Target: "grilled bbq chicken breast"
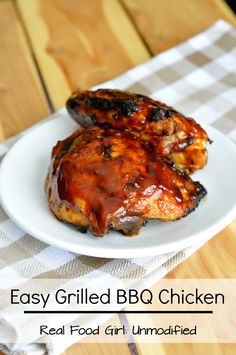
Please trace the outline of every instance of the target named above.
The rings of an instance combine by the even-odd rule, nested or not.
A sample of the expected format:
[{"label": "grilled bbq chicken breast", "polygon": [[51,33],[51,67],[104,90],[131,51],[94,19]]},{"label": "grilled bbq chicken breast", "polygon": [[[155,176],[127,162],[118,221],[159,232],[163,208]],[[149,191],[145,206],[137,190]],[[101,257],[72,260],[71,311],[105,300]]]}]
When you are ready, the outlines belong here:
[{"label": "grilled bbq chicken breast", "polygon": [[207,154],[206,145],[209,140],[205,131],[191,118],[186,117],[172,108],[160,102],[142,95],[116,90],[101,89],[94,91],[76,91],[67,101],[67,109],[72,118],[82,126],[95,125],[102,127],[112,127],[116,129],[130,131],[137,135],[140,139],[147,141],[155,148],[157,153],[164,157],[168,157],[176,166],[181,171],[191,173],[198,169],[203,168],[207,161]]},{"label": "grilled bbq chicken breast", "polygon": [[116,129],[93,126],[89,127],[81,127],[65,140],[59,141],[53,149],[51,163],[45,185],[46,191],[48,195],[49,207],[58,219],[72,224],[85,233],[88,229],[96,236],[105,236],[111,229],[119,231],[126,235],[137,234],[139,230],[148,220],[159,219],[164,221],[175,220],[187,215],[196,208],[206,192],[205,188],[198,182],[194,182],[190,177],[177,171],[156,154],[151,146],[128,131],[120,131]]}]

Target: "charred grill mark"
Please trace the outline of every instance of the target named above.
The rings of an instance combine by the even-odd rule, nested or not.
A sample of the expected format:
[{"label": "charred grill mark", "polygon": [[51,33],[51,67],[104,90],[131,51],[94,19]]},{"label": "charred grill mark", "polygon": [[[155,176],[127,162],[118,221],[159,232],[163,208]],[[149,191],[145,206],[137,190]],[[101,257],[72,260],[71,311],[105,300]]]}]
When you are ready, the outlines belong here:
[{"label": "charred grill mark", "polygon": [[146,226],[148,224],[149,220],[148,218],[144,218],[143,221],[143,226]]},{"label": "charred grill mark", "polygon": [[74,110],[77,112],[77,108],[78,104],[76,99],[72,98],[70,100],[69,98],[66,104],[69,109]]},{"label": "charred grill mark", "polygon": [[155,108],[151,113],[149,117],[149,121],[151,122],[155,122],[160,120],[161,119],[162,119],[161,111],[160,108]]},{"label": "charred grill mark", "polygon": [[193,144],[194,143],[194,139],[193,138],[189,138],[187,141],[187,144],[188,146]]},{"label": "charred grill mark", "polygon": [[172,113],[170,110],[162,110],[164,111],[164,115],[169,118],[171,118],[173,114]]},{"label": "charred grill mark", "polygon": [[68,153],[70,149],[72,144],[73,144],[74,140],[72,139],[68,139],[64,141],[63,147],[59,153],[55,155],[57,156],[56,157],[57,159],[62,157]]},{"label": "charred grill mark", "polygon": [[118,111],[116,112],[114,117],[115,119],[119,118],[119,112],[121,112],[124,116],[129,117],[131,117],[134,112],[138,112],[140,110],[138,105],[137,104],[137,99],[116,98],[112,99],[108,99],[96,97],[90,97],[86,99],[86,105],[90,108],[96,109],[103,110],[105,111],[114,109]]},{"label": "charred grill mark", "polygon": [[102,156],[103,156],[108,159],[112,158],[111,157],[112,150],[112,146],[110,145],[106,146],[101,146],[101,152]]},{"label": "charred grill mark", "polygon": [[[150,100],[150,98],[141,94],[135,94],[135,96],[140,100],[138,101],[142,101],[145,102]],[[131,95],[133,95],[132,92]]]},{"label": "charred grill mark", "polygon": [[112,228],[117,230],[117,229],[123,234],[128,236],[132,236],[138,234],[141,227],[144,225],[145,221],[144,217],[138,215],[135,215],[131,216],[127,216],[119,219],[118,223],[115,223],[112,227]]},{"label": "charred grill mark", "polygon": [[87,226],[78,225],[73,223],[68,223],[71,225],[77,230],[80,232],[84,234],[87,233],[89,227]]},{"label": "charred grill mark", "polygon": [[86,99],[86,105],[90,108],[98,109],[103,110],[107,110],[112,108],[111,105],[111,101],[107,99],[103,98],[103,99],[96,97],[90,97]]},{"label": "charred grill mark", "polygon": [[171,118],[172,116],[172,112],[169,110],[163,109],[159,107],[155,107],[152,111],[149,117],[149,121],[152,122],[156,122],[162,119]]},{"label": "charred grill mark", "polygon": [[119,108],[122,113],[126,116],[129,117],[131,117],[134,112],[138,112],[139,110],[139,108],[136,103],[138,101],[134,99],[129,99],[125,100],[121,99],[122,100],[117,100],[118,102]]},{"label": "charred grill mark", "polygon": [[[177,169],[175,163],[167,157],[166,158],[162,158],[163,161],[170,166],[171,166],[172,169],[176,171]],[[181,175],[185,175],[186,174],[179,171],[177,172]]]},{"label": "charred grill mark", "polygon": [[206,196],[207,195],[207,191],[205,187],[199,182],[196,182],[197,186],[196,188],[197,196],[195,198],[197,201],[197,203],[196,208],[202,198]]},{"label": "charred grill mark", "polygon": [[187,209],[181,218],[184,217],[188,216],[191,213],[195,211],[199,204],[202,199],[207,195],[207,191],[203,185],[199,182],[198,181],[194,183],[198,184],[197,185],[195,192],[195,195],[191,197],[195,202],[193,207]]}]

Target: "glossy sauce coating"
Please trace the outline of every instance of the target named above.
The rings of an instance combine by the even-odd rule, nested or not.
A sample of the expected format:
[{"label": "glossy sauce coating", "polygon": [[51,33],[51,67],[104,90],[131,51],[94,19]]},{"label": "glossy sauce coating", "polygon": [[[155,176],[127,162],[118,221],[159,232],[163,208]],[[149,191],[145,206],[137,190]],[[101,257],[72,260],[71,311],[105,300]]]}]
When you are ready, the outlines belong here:
[{"label": "glossy sauce coating", "polygon": [[164,220],[175,220],[190,213],[197,205],[206,192],[203,186],[199,182],[194,182],[187,176],[176,171],[168,164],[160,158],[149,144],[141,140],[131,133],[91,126],[86,128],[80,128],[64,141],[59,141],[52,151],[52,160],[46,183],[46,190],[48,194],[50,210],[60,219],[85,229],[89,228],[94,235],[102,236],[108,233],[109,229],[119,230],[128,235],[136,234],[141,227],[147,220],[156,218]]}]

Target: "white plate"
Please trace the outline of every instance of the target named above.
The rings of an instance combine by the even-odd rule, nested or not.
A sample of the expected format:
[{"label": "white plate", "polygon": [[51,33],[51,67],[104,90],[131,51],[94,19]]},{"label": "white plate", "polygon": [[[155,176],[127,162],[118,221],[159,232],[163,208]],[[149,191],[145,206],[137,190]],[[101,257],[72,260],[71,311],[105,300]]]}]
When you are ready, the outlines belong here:
[{"label": "white plate", "polygon": [[200,205],[196,211],[179,221],[162,223],[157,221],[150,222],[147,226],[142,228],[139,236],[131,238],[125,237],[115,231],[102,238],[97,238],[89,234],[82,234],[71,227],[57,220],[48,209],[46,196],[44,192],[44,182],[50,160],[51,149],[59,139],[63,139],[78,127],[70,118],[61,116],[36,127],[18,141],[10,150],[1,164],[0,177],[0,190],[1,202],[9,217],[21,228],[35,237],[47,243],[76,253],[100,257],[125,258],[156,255],[171,251],[175,251],[197,243],[215,234],[229,224],[236,215],[236,147],[223,134],[211,127],[205,127],[210,137],[214,142],[209,148],[209,162],[205,169],[194,174],[193,178],[199,181],[207,188],[208,196]]}]

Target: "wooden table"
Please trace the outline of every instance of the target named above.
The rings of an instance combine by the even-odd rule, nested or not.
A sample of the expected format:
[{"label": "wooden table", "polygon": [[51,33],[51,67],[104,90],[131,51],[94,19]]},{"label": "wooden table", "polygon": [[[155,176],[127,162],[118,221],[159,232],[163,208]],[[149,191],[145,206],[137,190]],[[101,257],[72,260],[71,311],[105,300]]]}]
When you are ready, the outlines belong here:
[{"label": "wooden table", "polygon": [[[0,100],[1,106],[0,139],[3,140],[30,126],[64,105],[66,99],[74,88],[86,88],[115,76],[158,53],[183,41],[204,29],[221,17],[236,26],[235,16],[222,0],[53,0],[0,0]],[[236,240],[236,221],[235,221],[167,276],[174,278],[236,278],[235,258]],[[125,344],[77,344],[65,351],[64,355],[81,354],[147,354],[202,354],[207,352],[211,354],[236,354],[236,346],[228,344],[223,345],[191,344],[136,344],[130,345]]]}]

